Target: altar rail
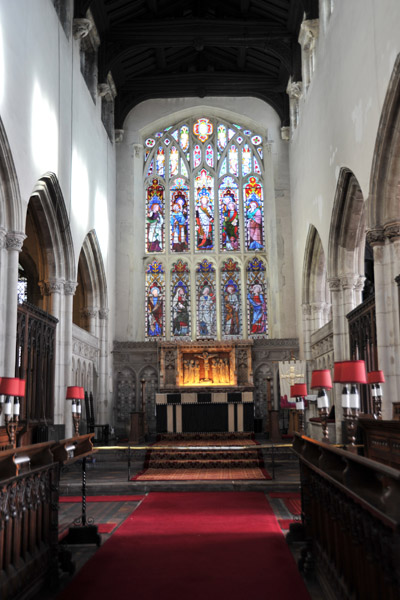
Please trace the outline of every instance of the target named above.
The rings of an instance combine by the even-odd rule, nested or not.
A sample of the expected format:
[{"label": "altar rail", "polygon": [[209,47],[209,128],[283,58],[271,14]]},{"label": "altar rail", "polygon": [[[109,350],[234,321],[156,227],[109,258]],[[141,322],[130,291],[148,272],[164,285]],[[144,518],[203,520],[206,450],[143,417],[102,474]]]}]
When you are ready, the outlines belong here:
[{"label": "altar rail", "polygon": [[306,544],[300,564],[306,575],[314,569],[324,591],[324,599],[342,598],[348,600],[375,600],[380,597],[389,600],[400,600],[400,471],[354,454],[297,434],[294,441],[294,450],[300,461],[302,500],[302,517],[305,533]]}]

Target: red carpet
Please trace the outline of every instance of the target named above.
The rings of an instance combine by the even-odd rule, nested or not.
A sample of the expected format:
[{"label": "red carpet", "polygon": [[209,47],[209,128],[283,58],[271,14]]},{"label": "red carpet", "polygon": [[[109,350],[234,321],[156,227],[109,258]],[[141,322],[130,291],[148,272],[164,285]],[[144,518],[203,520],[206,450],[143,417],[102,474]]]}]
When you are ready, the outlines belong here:
[{"label": "red carpet", "polygon": [[[138,502],[142,501],[145,496],[131,495],[118,495],[114,496],[110,495],[111,496],[86,496],[86,501],[89,502]],[[59,503],[73,503],[82,502],[82,496],[59,496]]]},{"label": "red carpet", "polygon": [[278,523],[282,530],[289,530],[291,524],[296,522],[295,520],[291,519],[278,519]]},{"label": "red carpet", "polygon": [[264,494],[260,492],[244,492],[172,493],[151,493],[93,556],[63,592],[58,596],[58,600],[81,598],[88,600],[135,599],[190,600],[242,600],[246,598],[259,598],[265,600],[311,600],[273,512]]},{"label": "red carpet", "polygon": [[271,498],[283,499],[286,507],[291,514],[296,515],[301,515],[301,500],[300,493],[296,492],[272,492],[269,494]]}]

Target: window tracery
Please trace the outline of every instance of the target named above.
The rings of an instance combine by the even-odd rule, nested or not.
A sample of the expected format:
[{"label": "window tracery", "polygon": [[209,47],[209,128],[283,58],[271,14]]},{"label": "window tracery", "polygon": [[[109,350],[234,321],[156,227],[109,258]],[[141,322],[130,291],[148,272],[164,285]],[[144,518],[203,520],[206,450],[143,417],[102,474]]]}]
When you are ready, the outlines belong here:
[{"label": "window tracery", "polygon": [[[265,238],[263,174],[264,167],[263,136],[238,124],[229,123],[222,119],[201,117],[187,119],[155,132],[145,140],[144,167],[146,202],[145,252],[149,260],[146,269],[146,339],[164,338],[177,339],[209,339],[268,336],[267,312],[266,242]],[[155,258],[163,254],[162,264]],[[169,330],[166,334],[165,321]]]}]

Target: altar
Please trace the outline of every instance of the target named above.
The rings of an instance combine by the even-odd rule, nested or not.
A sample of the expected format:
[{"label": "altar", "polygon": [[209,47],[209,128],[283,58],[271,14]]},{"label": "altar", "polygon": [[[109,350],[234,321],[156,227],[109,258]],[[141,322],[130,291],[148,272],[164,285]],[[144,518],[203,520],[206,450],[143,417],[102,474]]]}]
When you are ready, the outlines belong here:
[{"label": "altar", "polygon": [[252,432],[254,427],[253,381],[251,363],[251,354],[252,340],[233,340],[228,342],[209,341],[180,343],[165,342],[160,344],[159,350],[160,364],[160,393],[156,394],[156,413],[157,433],[167,433]]}]

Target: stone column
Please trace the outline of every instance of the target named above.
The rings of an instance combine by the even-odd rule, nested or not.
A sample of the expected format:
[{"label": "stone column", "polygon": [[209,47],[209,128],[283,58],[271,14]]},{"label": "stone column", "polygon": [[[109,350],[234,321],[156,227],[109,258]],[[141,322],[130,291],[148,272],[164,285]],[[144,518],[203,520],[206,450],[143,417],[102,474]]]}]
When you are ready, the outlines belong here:
[{"label": "stone column", "polygon": [[[0,282],[7,282],[7,256],[8,254],[6,248],[6,230],[0,226]],[[5,333],[7,299],[7,285],[0,285],[0,331]],[[5,373],[4,367],[5,347],[5,339],[2,335],[0,338],[0,373]]]},{"label": "stone column", "polygon": [[303,330],[304,346],[303,350],[304,354],[304,359],[308,362],[312,360],[311,341],[311,334],[313,330],[312,325],[312,308],[310,304],[302,303],[303,325]]},{"label": "stone column", "polygon": [[367,239],[373,249],[374,257],[375,300],[378,358],[378,367],[384,371],[386,382],[383,386],[382,415],[384,419],[392,419],[392,402],[399,397],[400,387],[400,376],[398,369],[400,347],[399,309],[396,283],[395,278],[399,274],[400,264],[400,223],[390,223],[381,228],[373,229],[367,233]]},{"label": "stone column", "polygon": [[72,420],[70,403],[66,408],[65,394],[67,386],[75,384],[72,380],[72,335],[73,313],[73,298],[77,286],[77,282],[67,280],[64,284],[64,294],[62,297],[62,337],[59,342],[63,347],[63,364],[59,364],[60,373],[58,395],[58,414],[61,421],[65,423],[65,433],[66,437],[72,436]]},{"label": "stone column", "polygon": [[[331,278],[328,281],[332,302],[332,313],[334,360],[337,361],[343,360],[348,357],[349,347],[349,339],[346,330],[343,330],[342,305],[342,288],[340,278]],[[336,384],[333,389],[331,398],[335,406],[336,430],[336,439],[339,444],[342,438],[342,427],[341,423],[343,419],[343,412],[341,406],[341,391],[342,385]]]},{"label": "stone column", "polygon": [[2,375],[11,377],[15,375],[15,357],[16,341],[17,319],[17,306],[18,266],[19,256],[26,234],[15,232],[7,232],[5,239],[5,243],[7,251],[7,278],[2,280],[6,283],[5,299],[4,334],[4,370]]},{"label": "stone column", "polygon": [[98,392],[98,413],[97,418],[98,422],[102,424],[111,423],[111,407],[109,406],[108,379],[108,374],[112,372],[111,367],[109,370],[108,359],[109,361],[108,344],[108,320],[109,308],[102,308],[98,311],[99,321],[99,332],[98,336],[99,340],[99,377],[97,394]]}]

